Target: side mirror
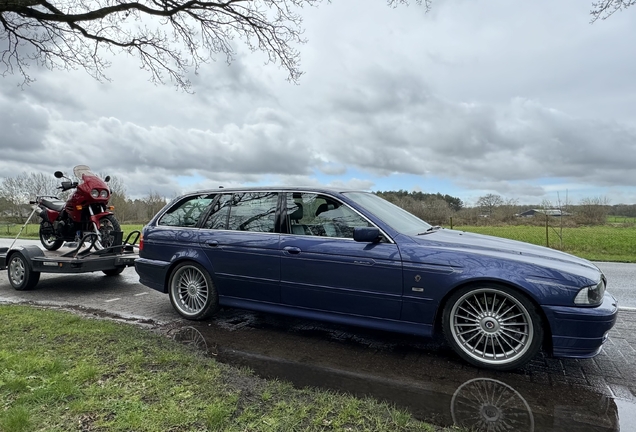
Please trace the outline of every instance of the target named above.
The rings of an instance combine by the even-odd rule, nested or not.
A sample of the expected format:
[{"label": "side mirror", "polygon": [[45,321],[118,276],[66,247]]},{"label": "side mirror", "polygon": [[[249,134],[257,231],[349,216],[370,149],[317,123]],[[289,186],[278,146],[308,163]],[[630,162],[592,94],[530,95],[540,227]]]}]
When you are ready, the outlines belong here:
[{"label": "side mirror", "polygon": [[111,177],[107,175],[104,179],[105,182],[108,183],[110,181]]},{"label": "side mirror", "polygon": [[64,174],[60,171],[56,171],[54,174],[54,175],[56,178],[60,178],[64,177]]},{"label": "side mirror", "polygon": [[376,227],[355,227],[354,230],[353,237],[355,241],[360,242],[372,243],[378,241],[380,236],[380,230]]}]

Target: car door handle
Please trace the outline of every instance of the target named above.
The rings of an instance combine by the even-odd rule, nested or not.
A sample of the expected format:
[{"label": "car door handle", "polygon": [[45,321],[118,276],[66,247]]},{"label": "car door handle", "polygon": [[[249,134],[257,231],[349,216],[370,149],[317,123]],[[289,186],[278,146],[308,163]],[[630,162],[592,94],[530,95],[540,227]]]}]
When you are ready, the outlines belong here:
[{"label": "car door handle", "polygon": [[217,247],[219,244],[219,242],[215,240],[209,240],[211,241],[207,241],[206,244],[207,245],[211,247]]},{"label": "car door handle", "polygon": [[301,251],[301,249],[297,247],[287,246],[283,248],[283,250],[291,254],[299,254]]}]

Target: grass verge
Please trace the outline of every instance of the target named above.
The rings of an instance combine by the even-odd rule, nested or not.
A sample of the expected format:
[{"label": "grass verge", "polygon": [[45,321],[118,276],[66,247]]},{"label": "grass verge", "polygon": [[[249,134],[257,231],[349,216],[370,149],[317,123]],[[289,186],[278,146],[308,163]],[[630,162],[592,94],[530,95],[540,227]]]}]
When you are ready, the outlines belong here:
[{"label": "grass verge", "polygon": [[407,413],[371,399],[364,399],[312,389],[299,390],[286,383],[259,379],[249,372],[221,364],[171,340],[130,325],[82,318],[71,313],[14,305],[0,305],[0,430],[6,432],[37,431],[238,431],[439,431],[443,430],[415,420]]}]

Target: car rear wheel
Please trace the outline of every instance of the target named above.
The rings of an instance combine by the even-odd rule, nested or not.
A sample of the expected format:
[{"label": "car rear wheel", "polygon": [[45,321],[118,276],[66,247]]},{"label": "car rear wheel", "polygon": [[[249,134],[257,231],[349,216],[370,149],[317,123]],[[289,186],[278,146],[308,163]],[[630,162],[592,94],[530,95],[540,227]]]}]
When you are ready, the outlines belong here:
[{"label": "car rear wheel", "polygon": [[172,272],[169,281],[169,294],[172,305],[177,311],[181,315],[185,318],[193,320],[203,320],[213,315],[218,309],[218,294],[209,274],[203,267],[196,263],[192,262],[185,262],[176,266]]},{"label": "car rear wheel", "polygon": [[462,288],[452,295],[446,304],[443,315],[443,331],[447,341],[460,357],[474,365],[485,368],[499,370],[510,370],[522,366],[535,356],[540,349],[543,339],[543,331],[541,318],[534,305],[527,297],[505,286],[483,286]]}]

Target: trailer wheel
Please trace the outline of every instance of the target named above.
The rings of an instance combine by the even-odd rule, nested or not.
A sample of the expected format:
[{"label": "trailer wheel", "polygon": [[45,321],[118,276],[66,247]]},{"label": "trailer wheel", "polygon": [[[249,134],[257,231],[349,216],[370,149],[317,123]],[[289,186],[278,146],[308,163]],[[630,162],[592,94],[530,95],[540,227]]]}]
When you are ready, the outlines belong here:
[{"label": "trailer wheel", "polygon": [[8,278],[12,286],[17,290],[29,290],[36,286],[40,277],[40,273],[32,271],[25,257],[20,253],[16,253],[11,256],[8,267]]},{"label": "trailer wheel", "polygon": [[102,271],[105,275],[110,277],[112,276],[116,276],[120,274],[124,271],[125,267],[119,267],[114,269],[104,270]]}]

